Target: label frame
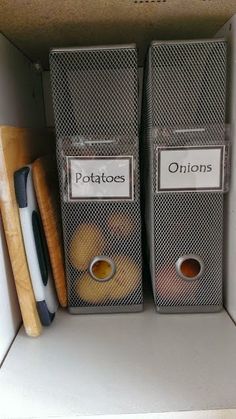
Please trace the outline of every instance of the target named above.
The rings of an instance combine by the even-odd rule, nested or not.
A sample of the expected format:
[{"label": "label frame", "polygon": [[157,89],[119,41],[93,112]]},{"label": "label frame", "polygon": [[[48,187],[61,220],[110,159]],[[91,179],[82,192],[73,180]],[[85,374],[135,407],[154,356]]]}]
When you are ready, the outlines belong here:
[{"label": "label frame", "polygon": [[[156,172],[156,189],[155,193],[167,193],[190,192],[224,192],[225,167],[225,150],[226,148],[224,144],[210,146],[212,145],[203,146],[205,145],[191,146],[157,146],[155,149],[155,153],[157,165]],[[161,155],[160,157],[162,151],[170,150],[194,150],[204,150],[202,149],[210,150],[214,149],[216,150],[220,150],[221,154],[220,155],[220,171],[219,173],[220,183],[219,187],[206,187],[180,188],[176,189],[172,188],[161,188],[160,184],[161,174],[161,165],[160,161]]]},{"label": "label frame", "polygon": [[[68,202],[79,202],[84,201],[82,202],[90,201],[88,202],[94,201],[98,202],[109,201],[134,201],[134,155],[129,155],[125,156],[123,155],[121,156],[66,156],[66,167],[68,179],[67,184],[67,196]],[[72,197],[71,168],[71,160],[129,160],[129,197],[119,197],[115,196],[107,197],[93,197],[95,196],[89,197]]]}]

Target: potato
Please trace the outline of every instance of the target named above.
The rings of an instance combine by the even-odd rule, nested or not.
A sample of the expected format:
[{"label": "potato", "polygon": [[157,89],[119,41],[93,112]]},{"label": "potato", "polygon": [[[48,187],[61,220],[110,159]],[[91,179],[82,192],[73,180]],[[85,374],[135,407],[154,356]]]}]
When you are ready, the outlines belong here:
[{"label": "potato", "polygon": [[107,296],[110,299],[115,300],[124,298],[133,292],[134,292],[141,282],[141,270],[137,264],[133,260],[126,256],[119,255],[114,258],[115,263],[116,267],[116,272],[114,276],[111,280],[107,282]]},{"label": "potato", "polygon": [[108,221],[108,225],[111,231],[115,234],[121,237],[125,238],[131,235],[134,231],[136,227],[136,220],[129,215],[124,213],[114,213],[109,217]]},{"label": "potato", "polygon": [[107,281],[102,280],[100,281],[94,280],[88,272],[84,274],[81,279],[78,279],[75,289],[76,289],[76,294],[83,300],[93,304],[103,303],[109,300],[118,300],[123,298],[135,291],[141,282],[141,270],[137,264],[131,259],[126,256],[114,256],[114,262],[116,267],[116,271],[113,277]]},{"label": "potato", "polygon": [[100,228],[93,224],[82,224],[78,227],[73,236],[70,245],[70,259],[71,263],[76,269],[81,270],[85,270],[87,269],[92,258],[102,253],[104,246],[104,237],[102,232]]},{"label": "potato", "polygon": [[75,292],[77,296],[88,303],[93,304],[103,303],[106,298],[107,293],[106,286],[107,282],[99,282],[93,279],[88,272],[87,272],[83,274],[82,278],[77,281],[75,288]]}]

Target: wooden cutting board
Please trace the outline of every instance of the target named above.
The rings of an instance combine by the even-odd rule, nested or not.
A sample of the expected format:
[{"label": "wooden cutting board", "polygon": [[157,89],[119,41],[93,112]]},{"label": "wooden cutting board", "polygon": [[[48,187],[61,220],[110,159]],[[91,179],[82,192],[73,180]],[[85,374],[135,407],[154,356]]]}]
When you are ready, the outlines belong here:
[{"label": "wooden cutting board", "polygon": [[52,270],[59,302],[63,308],[67,306],[67,293],[65,273],[62,232],[60,218],[60,213],[59,190],[57,177],[56,162],[54,156],[49,155],[38,159],[33,163],[32,168],[34,185],[45,234],[48,247]]},{"label": "wooden cutting board", "polygon": [[26,333],[30,336],[36,337],[40,335],[42,328],[38,315],[30,278],[23,242],[17,205],[15,195],[13,177],[14,172],[23,166],[32,162],[39,156],[53,152],[54,148],[54,137],[52,132],[47,130],[35,130],[11,127],[7,126],[0,126],[0,204],[4,228],[17,291],[21,311]]}]

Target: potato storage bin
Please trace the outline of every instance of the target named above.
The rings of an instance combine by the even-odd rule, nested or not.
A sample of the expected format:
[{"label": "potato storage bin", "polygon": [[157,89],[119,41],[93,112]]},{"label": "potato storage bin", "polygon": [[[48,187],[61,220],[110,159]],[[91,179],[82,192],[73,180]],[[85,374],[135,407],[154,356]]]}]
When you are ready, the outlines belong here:
[{"label": "potato storage bin", "polygon": [[138,103],[138,84],[137,53],[134,45],[123,46],[55,49],[50,52],[51,77],[57,141],[57,157],[60,188],[68,290],[68,306],[71,313],[138,311],[142,309],[141,242],[139,175]]},{"label": "potato storage bin", "polygon": [[146,157],[144,173],[148,187],[146,189],[146,226],[148,239],[153,291],[157,308],[161,312],[187,312],[216,311],[222,309],[222,269],[224,192],[227,188],[227,176],[228,146],[225,137],[226,55],[226,42],[222,40],[155,42],[151,45],[147,61],[144,150]]}]

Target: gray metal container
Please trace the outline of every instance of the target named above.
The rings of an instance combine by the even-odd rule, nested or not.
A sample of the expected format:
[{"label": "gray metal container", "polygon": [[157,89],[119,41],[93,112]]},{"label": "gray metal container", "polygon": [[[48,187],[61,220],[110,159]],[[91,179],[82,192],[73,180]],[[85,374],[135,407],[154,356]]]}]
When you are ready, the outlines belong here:
[{"label": "gray metal container", "polygon": [[[138,79],[137,52],[134,45],[121,46],[55,49],[50,52],[51,79],[56,130],[58,172],[59,177],[68,291],[68,305],[70,313],[85,313],[138,311],[142,309],[142,277],[139,167],[138,110]],[[109,164],[110,171],[124,163],[129,171],[129,194],[118,196],[116,181],[120,181],[119,177],[106,176]],[[83,176],[83,183],[87,182],[91,191],[95,187],[93,195],[89,196],[84,183],[82,195],[75,196],[72,185],[75,167],[82,171],[76,174],[78,182],[84,167],[89,164],[95,166],[99,172],[93,171],[90,176]],[[114,196],[107,195],[108,181],[114,182]],[[103,181],[105,186],[104,195],[101,191]],[[100,173],[103,166],[105,174]]]},{"label": "gray metal container", "polygon": [[[226,42],[222,40],[202,40],[204,41],[153,42],[148,53],[146,69],[143,129],[143,154],[144,158],[142,178],[144,180],[146,232],[153,290],[157,310],[164,313],[218,311],[222,306],[223,203],[223,191],[205,190],[181,191],[160,191],[157,184],[160,175],[158,165],[158,152],[159,148],[206,147],[225,145],[225,107],[226,85]],[[193,274],[189,274],[189,269],[193,270]],[[225,158],[227,154],[224,148]]]}]

